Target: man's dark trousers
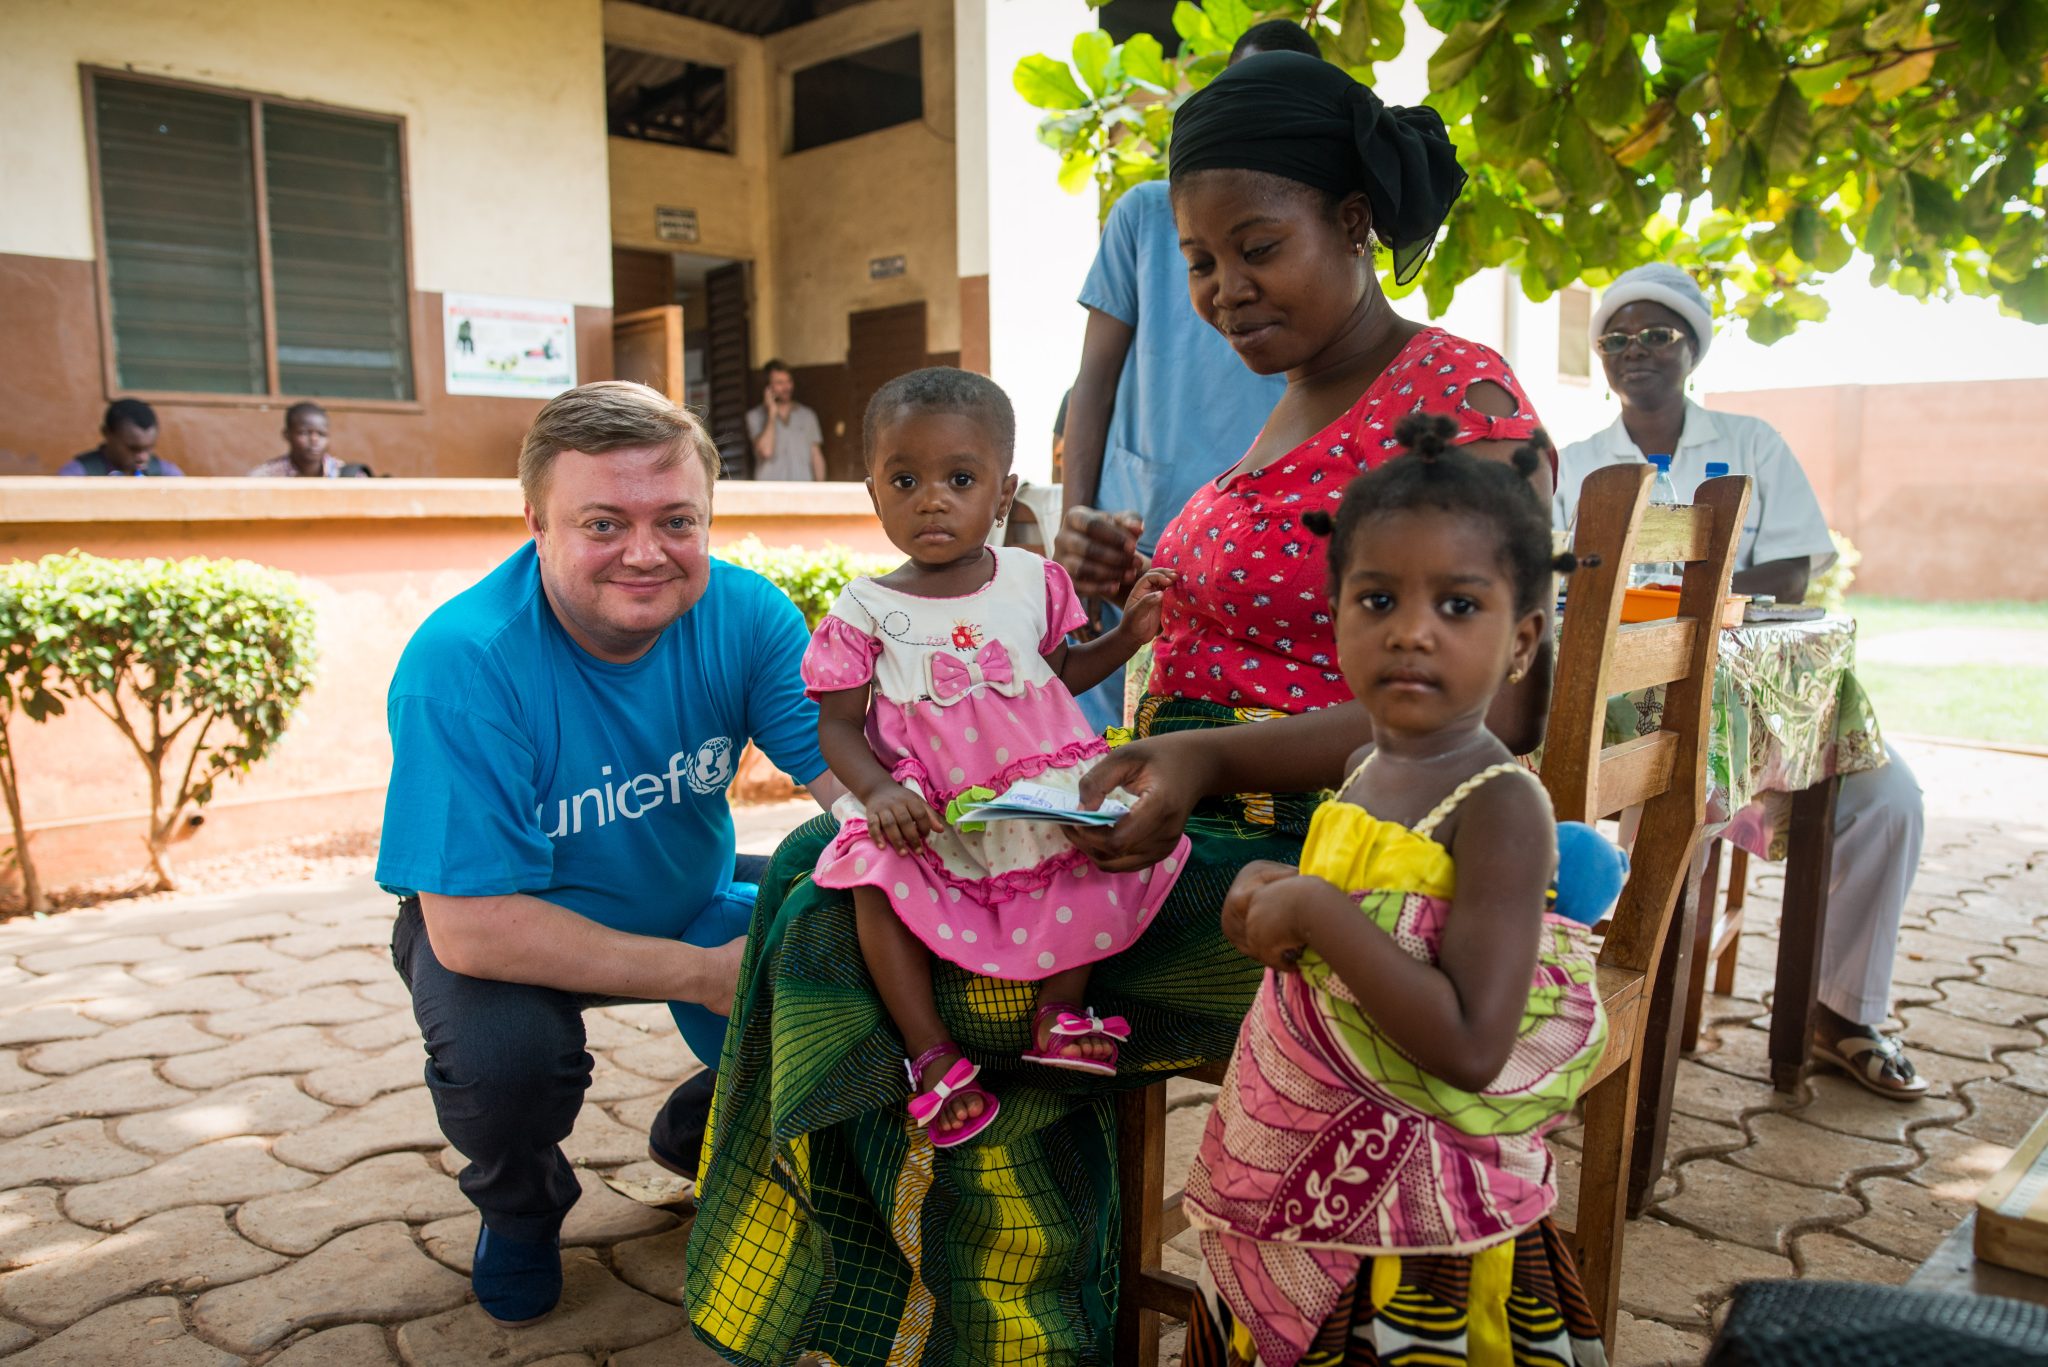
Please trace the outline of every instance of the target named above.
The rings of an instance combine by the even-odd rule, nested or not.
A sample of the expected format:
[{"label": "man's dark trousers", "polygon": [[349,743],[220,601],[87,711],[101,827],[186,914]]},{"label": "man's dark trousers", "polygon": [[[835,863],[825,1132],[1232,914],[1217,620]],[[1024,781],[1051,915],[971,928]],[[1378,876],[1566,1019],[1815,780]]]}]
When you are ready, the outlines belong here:
[{"label": "man's dark trousers", "polygon": [[[591,1079],[593,1061],[585,1046],[583,1010],[620,1001],[542,987],[466,977],[442,966],[432,950],[416,897],[402,902],[392,941],[393,962],[409,989],[428,1053],[425,1076],[444,1135],[470,1161],[459,1176],[460,1188],[482,1214],[484,1224],[505,1238],[526,1242],[552,1241],[581,1192],[577,1177],[559,1146],[572,1130]],[[651,1143],[688,1170],[697,1165],[715,1079],[715,1056],[704,1071],[677,1087],[651,1126]],[[754,882],[766,869],[764,857],[739,855],[734,882]]]}]

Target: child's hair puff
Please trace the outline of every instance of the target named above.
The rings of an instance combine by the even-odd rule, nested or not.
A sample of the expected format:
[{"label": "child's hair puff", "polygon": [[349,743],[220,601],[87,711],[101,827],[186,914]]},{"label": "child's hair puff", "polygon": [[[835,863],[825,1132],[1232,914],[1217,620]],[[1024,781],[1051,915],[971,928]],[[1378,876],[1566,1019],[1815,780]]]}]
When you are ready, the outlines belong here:
[{"label": "child's hair puff", "polygon": [[863,427],[864,463],[871,468],[877,455],[877,436],[883,424],[895,420],[900,411],[957,413],[968,416],[984,427],[1007,469],[1014,455],[1016,423],[1013,406],[1005,391],[990,378],[971,371],[941,366],[916,370],[892,379],[875,392],[865,411]]},{"label": "child's hair puff", "polygon": [[1498,536],[1500,562],[1510,573],[1517,613],[1535,610],[1548,590],[1550,576],[1597,563],[1597,559],[1552,554],[1549,517],[1528,479],[1539,468],[1550,442],[1539,429],[1530,441],[1515,450],[1508,464],[1482,459],[1450,445],[1458,430],[1454,420],[1443,414],[1414,413],[1400,421],[1394,434],[1407,453],[1354,479],[1345,490],[1336,513],[1309,512],[1300,519],[1307,529],[1329,538],[1329,574],[1334,594],[1358,532],[1376,517],[1425,508],[1469,516],[1491,524]]}]

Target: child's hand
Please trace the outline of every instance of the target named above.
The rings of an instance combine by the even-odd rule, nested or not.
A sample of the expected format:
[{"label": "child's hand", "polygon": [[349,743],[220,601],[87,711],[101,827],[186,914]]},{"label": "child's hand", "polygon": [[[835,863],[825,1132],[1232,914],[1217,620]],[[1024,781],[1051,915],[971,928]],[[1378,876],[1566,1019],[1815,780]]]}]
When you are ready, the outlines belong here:
[{"label": "child's hand", "polygon": [[1225,896],[1221,914],[1221,926],[1226,938],[1249,957],[1265,961],[1251,949],[1246,925],[1253,902],[1266,887],[1298,876],[1298,870],[1294,867],[1272,861],[1251,861],[1242,867]]},{"label": "child's hand", "polygon": [[922,797],[900,784],[892,783],[875,793],[864,803],[870,832],[876,844],[889,846],[898,853],[907,855],[924,846],[929,835],[944,829],[944,822]]},{"label": "child's hand", "polygon": [[1127,599],[1121,629],[1127,632],[1133,646],[1151,641],[1159,634],[1164,592],[1176,582],[1177,576],[1172,570],[1150,569],[1138,578]]}]

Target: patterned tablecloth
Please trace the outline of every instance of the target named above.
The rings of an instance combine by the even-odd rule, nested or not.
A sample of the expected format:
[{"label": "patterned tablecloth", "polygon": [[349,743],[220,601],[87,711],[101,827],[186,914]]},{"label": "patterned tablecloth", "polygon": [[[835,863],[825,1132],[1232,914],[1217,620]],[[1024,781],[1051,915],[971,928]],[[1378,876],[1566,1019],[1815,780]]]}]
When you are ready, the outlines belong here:
[{"label": "patterned tablecloth", "polygon": [[[1715,681],[1708,776],[1707,821],[1726,838],[1766,859],[1784,859],[1792,794],[1830,775],[1843,776],[1880,767],[1888,761],[1874,712],[1854,673],[1856,624],[1852,618],[1831,616],[1814,621],[1747,625],[1721,631]],[[1655,730],[1661,715],[1662,688],[1610,698],[1605,741],[1613,745]]]}]

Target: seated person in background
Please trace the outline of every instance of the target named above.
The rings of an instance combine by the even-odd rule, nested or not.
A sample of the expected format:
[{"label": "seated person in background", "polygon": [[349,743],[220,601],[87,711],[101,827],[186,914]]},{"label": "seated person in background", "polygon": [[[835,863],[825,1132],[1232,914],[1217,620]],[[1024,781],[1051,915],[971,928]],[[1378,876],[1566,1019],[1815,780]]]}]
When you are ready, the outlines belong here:
[{"label": "seated person in background", "polygon": [[[1754,481],[1731,584],[1735,592],[1801,602],[1812,577],[1836,558],[1826,521],[1810,484],[1785,441],[1768,423],[1751,416],[1707,410],[1684,396],[1684,385],[1711,345],[1712,318],[1707,299],[1688,274],[1664,262],[1624,272],[1605,293],[1592,319],[1593,341],[1623,411],[1611,428],[1561,449],[1553,525],[1570,527],[1584,479],[1606,465],[1644,461],[1647,454],[1671,453],[1671,479],[1679,501],[1690,501],[1711,460]],[[1904,902],[1918,865],[1924,830],[1924,805],[1916,780],[1896,751],[1887,746],[1888,764],[1843,778],[1837,808],[1829,905],[1813,1053],[1877,1094],[1910,1102],[1928,1091],[1897,1040],[1878,1029],[1890,1014],[1892,972]]]},{"label": "seated person in background", "polygon": [[81,453],[56,471],[59,476],[136,476],[183,477],[184,471],[154,453],[159,431],[158,418],[149,404],[133,399],[119,399],[108,405],[101,428],[102,441],[96,449]]},{"label": "seated person in background", "polygon": [[378,477],[372,468],[362,462],[353,462],[341,465],[338,477],[347,478],[373,478]]},{"label": "seated person in background", "polygon": [[283,432],[288,448],[286,453],[264,462],[249,472],[251,477],[283,477],[338,478],[345,472],[344,464],[328,452],[329,422],[326,411],[317,403],[302,401],[291,406],[286,412]]}]

